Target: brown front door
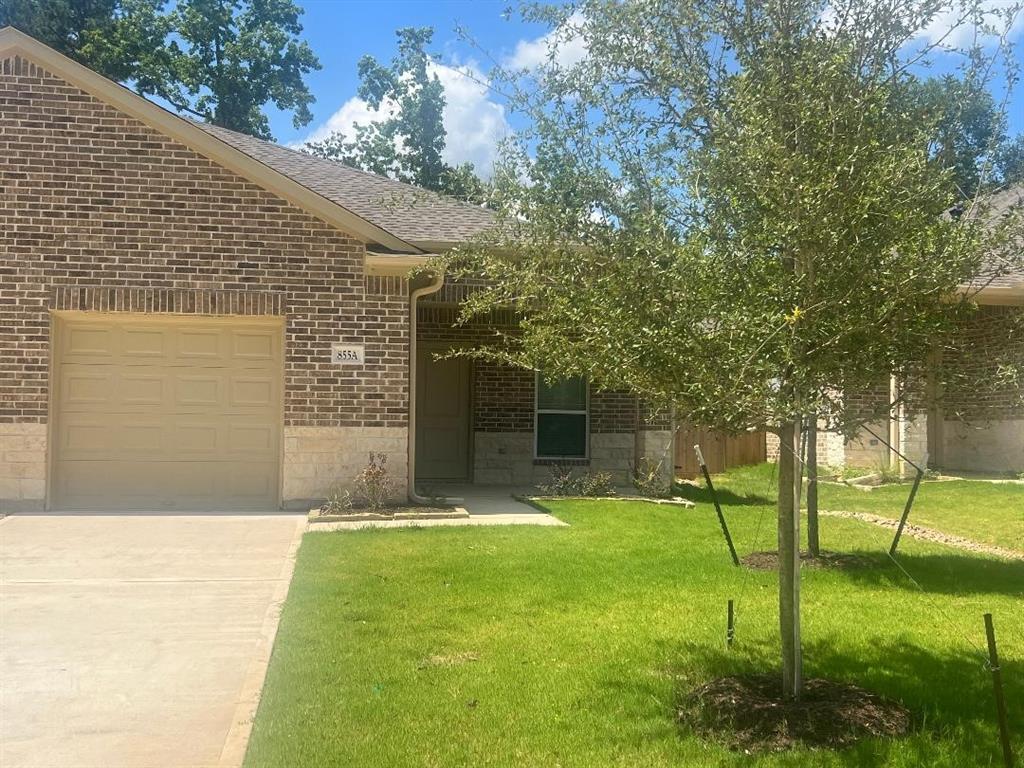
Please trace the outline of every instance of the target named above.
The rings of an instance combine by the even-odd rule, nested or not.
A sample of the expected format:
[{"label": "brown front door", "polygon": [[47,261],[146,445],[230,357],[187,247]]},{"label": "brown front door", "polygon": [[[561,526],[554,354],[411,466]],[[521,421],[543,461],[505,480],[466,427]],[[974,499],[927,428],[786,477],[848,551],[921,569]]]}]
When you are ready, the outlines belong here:
[{"label": "brown front door", "polygon": [[470,431],[470,361],[463,358],[436,360],[435,355],[445,350],[420,347],[417,356],[417,383],[416,472],[417,480],[452,481],[465,481],[469,479]]}]

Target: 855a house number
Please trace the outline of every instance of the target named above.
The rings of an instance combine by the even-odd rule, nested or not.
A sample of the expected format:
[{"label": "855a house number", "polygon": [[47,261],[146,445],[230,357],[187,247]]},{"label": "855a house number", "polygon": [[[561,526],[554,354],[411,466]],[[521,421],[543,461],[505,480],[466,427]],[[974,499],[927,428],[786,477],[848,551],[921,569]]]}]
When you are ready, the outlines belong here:
[{"label": "855a house number", "polygon": [[365,349],[363,345],[341,344],[332,344],[332,362],[339,365],[362,365],[365,360]]}]

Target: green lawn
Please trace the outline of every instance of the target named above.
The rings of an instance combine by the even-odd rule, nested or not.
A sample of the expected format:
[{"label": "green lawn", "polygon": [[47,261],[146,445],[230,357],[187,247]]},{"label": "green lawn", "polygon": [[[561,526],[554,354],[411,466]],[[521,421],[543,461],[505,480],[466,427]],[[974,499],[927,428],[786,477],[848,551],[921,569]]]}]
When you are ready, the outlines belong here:
[{"label": "green lawn", "polygon": [[[307,534],[300,553],[246,762],[248,767],[293,765],[358,767],[511,766],[996,766],[999,760],[989,677],[971,643],[984,645],[982,613],[993,611],[1000,636],[1016,751],[1024,751],[1024,564],[977,557],[907,539],[903,546],[905,567],[929,590],[922,595],[883,556],[890,533],[853,520],[823,519],[823,543],[829,549],[870,553],[875,567],[845,572],[804,570],[804,618],[806,673],[853,681],[906,703],[918,715],[919,730],[906,740],[867,742],[841,753],[800,751],[756,759],[694,737],[674,723],[679,696],[710,676],[774,667],[777,640],[776,575],[732,568],[712,508],[702,500],[694,510],[616,501],[566,502],[549,505],[571,528],[449,528]],[[720,480],[740,552],[770,548],[774,539],[768,471],[762,468]],[[730,596],[738,601],[738,640],[731,652],[724,648],[725,604]]]},{"label": "green lawn", "polygon": [[[1024,485],[1004,483],[1000,484],[974,480],[926,481],[922,483],[909,519],[915,523],[972,539],[1024,552]],[[898,519],[902,513],[911,483],[881,486],[870,491],[832,485],[820,485],[820,508],[873,513]]]},{"label": "green lawn", "polygon": [[[953,481],[923,481],[908,520],[915,523],[978,541],[1024,552],[1024,485],[1012,483],[994,483],[977,480],[957,480]],[[868,491],[826,482],[819,485],[819,505],[821,509],[871,513],[896,519],[901,516],[911,488],[911,482],[879,486]],[[772,494],[767,489],[774,488],[774,465],[764,464],[759,466],[735,468],[725,478],[726,489],[737,494]],[[684,489],[684,495],[697,499],[705,497],[701,490]]]}]

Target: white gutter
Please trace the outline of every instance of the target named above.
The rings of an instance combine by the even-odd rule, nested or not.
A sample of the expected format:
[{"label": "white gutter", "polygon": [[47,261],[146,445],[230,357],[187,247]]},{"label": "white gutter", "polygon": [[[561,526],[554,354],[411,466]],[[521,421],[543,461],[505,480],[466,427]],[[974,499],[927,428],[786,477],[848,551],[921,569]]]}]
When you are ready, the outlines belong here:
[{"label": "white gutter", "polygon": [[420,297],[438,292],[444,284],[444,272],[437,272],[430,284],[412,291],[410,297],[409,381],[408,434],[408,469],[407,495],[410,501],[419,505],[429,505],[434,501],[418,495],[415,488],[416,448],[417,354],[417,302]]}]

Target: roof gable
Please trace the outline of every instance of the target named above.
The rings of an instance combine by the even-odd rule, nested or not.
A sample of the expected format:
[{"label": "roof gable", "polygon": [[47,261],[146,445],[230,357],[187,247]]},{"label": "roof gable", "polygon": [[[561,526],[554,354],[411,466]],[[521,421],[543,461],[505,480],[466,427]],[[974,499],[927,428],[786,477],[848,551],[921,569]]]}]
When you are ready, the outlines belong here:
[{"label": "roof gable", "polygon": [[19,56],[31,61],[85,92],[144,123],[231,171],[251,181],[332,225],[370,243],[376,243],[398,252],[417,253],[421,250],[382,226],[364,218],[336,201],[329,199],[204,130],[197,124],[171,112],[87,68],[12,27],[0,28],[0,57]]}]

